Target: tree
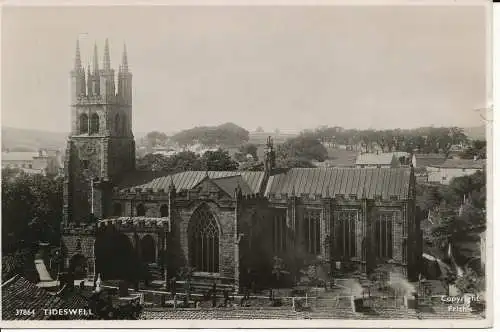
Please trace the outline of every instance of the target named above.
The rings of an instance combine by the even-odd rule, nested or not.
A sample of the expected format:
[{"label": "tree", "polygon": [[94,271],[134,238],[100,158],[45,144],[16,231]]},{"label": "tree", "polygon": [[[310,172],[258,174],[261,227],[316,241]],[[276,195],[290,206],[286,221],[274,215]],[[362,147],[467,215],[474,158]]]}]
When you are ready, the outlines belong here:
[{"label": "tree", "polygon": [[439,206],[442,199],[441,193],[440,193],[439,189],[435,186],[421,185],[417,184],[417,188],[416,205],[420,208],[422,212],[427,213],[432,210]]},{"label": "tree", "polygon": [[311,161],[305,159],[299,158],[288,158],[286,159],[279,159],[277,162],[277,167],[280,168],[315,168],[314,164],[311,163]]},{"label": "tree", "polygon": [[163,171],[171,173],[193,170],[203,170],[205,169],[202,158],[194,152],[188,151],[183,151],[169,157],[157,154],[149,154],[137,161],[137,167],[139,170],[158,171]]},{"label": "tree", "polygon": [[41,175],[27,175],[21,172],[9,172],[2,173],[2,242],[4,252],[16,251],[22,248],[28,247],[41,241],[49,242],[55,245],[59,245],[60,233],[60,224],[62,220],[63,180],[60,178],[52,178]]},{"label": "tree", "polygon": [[486,141],[482,140],[473,140],[471,146],[467,148],[464,152],[460,154],[460,157],[464,159],[473,159],[476,157],[480,159],[486,159],[487,157]]},{"label": "tree", "polygon": [[249,154],[253,157],[256,162],[258,160],[257,151],[258,147],[254,144],[248,143],[249,144],[242,145],[239,149],[240,153],[244,155],[245,156]]},{"label": "tree", "polygon": [[168,136],[164,133],[157,131],[152,131],[147,134],[145,138],[148,146],[153,147],[159,145],[165,144],[168,138]]},{"label": "tree", "polygon": [[238,169],[238,163],[231,159],[228,152],[221,149],[214,151],[209,151],[205,152],[202,158],[202,163],[205,167],[206,170],[211,171],[233,171]]},{"label": "tree", "polygon": [[277,154],[279,159],[292,159],[296,158],[311,161],[316,160],[322,162],[328,157],[328,153],[325,147],[321,143],[314,135],[306,134],[302,134],[297,137],[289,139],[278,148]]},{"label": "tree", "polygon": [[458,289],[463,293],[479,294],[485,291],[485,281],[484,277],[479,276],[476,272],[471,269],[466,269],[463,275],[457,278],[455,284]]}]

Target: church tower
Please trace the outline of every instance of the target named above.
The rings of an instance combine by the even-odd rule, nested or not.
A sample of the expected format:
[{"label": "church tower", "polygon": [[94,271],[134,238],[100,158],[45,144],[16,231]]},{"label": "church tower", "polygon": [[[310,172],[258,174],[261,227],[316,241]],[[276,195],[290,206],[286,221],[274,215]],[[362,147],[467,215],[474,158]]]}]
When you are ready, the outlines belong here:
[{"label": "church tower", "polygon": [[64,202],[64,224],[74,224],[88,223],[91,215],[98,217],[106,217],[108,213],[107,208],[110,204],[106,204],[109,198],[112,188],[125,173],[135,169],[135,145],[132,129],[132,75],[129,71],[126,47],[124,46],[122,60],[117,76],[118,90],[115,86],[115,72],[111,67],[109,44],[106,38],[102,63],[100,70],[97,45],[94,46],[92,66],[88,65],[86,77],[82,63],[79,45],[77,41],[74,67],[70,72],[71,82],[70,110],[71,114],[71,130],[67,144],[65,165]]}]

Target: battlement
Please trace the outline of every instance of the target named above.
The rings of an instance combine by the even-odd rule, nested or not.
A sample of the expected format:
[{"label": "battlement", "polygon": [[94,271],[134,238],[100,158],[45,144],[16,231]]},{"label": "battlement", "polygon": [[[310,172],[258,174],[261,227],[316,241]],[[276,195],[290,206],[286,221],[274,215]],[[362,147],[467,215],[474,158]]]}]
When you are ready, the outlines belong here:
[{"label": "battlement", "polygon": [[163,231],[169,228],[170,219],[167,217],[117,217],[115,218],[105,219],[98,221],[98,227],[101,228],[106,227],[111,225],[116,227],[120,230],[124,231],[132,229],[138,230]]},{"label": "battlement", "polygon": [[122,104],[126,105],[128,103],[122,99],[118,94],[109,94],[105,96],[101,95],[81,95],[77,98],[76,105],[90,105],[111,104]]}]

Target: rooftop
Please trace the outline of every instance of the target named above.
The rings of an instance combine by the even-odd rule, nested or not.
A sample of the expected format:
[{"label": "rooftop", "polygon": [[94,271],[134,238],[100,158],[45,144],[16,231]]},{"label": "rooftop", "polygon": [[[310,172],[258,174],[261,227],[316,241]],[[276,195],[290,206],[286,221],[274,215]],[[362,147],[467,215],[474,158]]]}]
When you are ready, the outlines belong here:
[{"label": "rooftop", "polygon": [[380,153],[378,154],[372,153],[359,154],[356,160],[356,165],[391,165],[392,161],[395,156],[394,153]]},{"label": "rooftop", "polygon": [[355,195],[358,199],[364,197],[372,199],[379,195],[384,199],[390,199],[392,195],[400,199],[405,199],[408,197],[411,171],[409,168],[364,169],[356,168],[295,168],[287,171],[287,172],[271,176],[267,185],[265,193],[266,196],[283,194],[300,196],[304,194],[311,195],[319,195],[322,197],[333,197],[336,195],[343,195],[348,196]]},{"label": "rooftop", "polygon": [[481,170],[486,164],[486,160],[482,160],[462,159],[446,159],[442,164],[432,165],[434,167],[452,169],[476,169]]},{"label": "rooftop", "polygon": [[162,190],[167,191],[170,184],[173,183],[177,192],[184,190],[188,190],[192,189],[205,179],[208,173],[208,178],[210,179],[224,191],[229,191],[232,196],[234,193],[234,189],[239,184],[242,190],[243,194],[258,194],[264,177],[264,172],[260,171],[189,171],[168,175],[157,172],[136,171],[128,174],[119,186],[120,189],[148,190],[149,189],[155,192]]}]

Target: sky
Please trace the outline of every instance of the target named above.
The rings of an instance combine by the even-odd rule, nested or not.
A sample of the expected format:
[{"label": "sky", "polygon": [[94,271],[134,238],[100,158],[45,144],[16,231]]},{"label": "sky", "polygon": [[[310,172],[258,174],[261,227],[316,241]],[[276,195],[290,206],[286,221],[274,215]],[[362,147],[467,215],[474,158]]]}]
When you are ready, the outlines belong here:
[{"label": "sky", "polygon": [[488,106],[486,6],[394,6],[289,6],[235,7],[212,6],[34,7],[4,7],[2,11],[1,92],[1,122],[3,126],[65,132],[70,131],[69,74],[74,62],[76,40],[79,39],[84,67],[91,63],[94,42],[97,43],[101,65],[105,38],[109,38],[112,67],[118,69],[124,42],[127,46],[129,67],[133,74],[133,128],[135,132],[161,131],[171,132],[198,126],[233,122],[249,130],[262,126],[266,130],[296,131],[325,125],[365,129],[408,128],[431,125],[468,127],[482,125],[482,119],[474,109]]}]

